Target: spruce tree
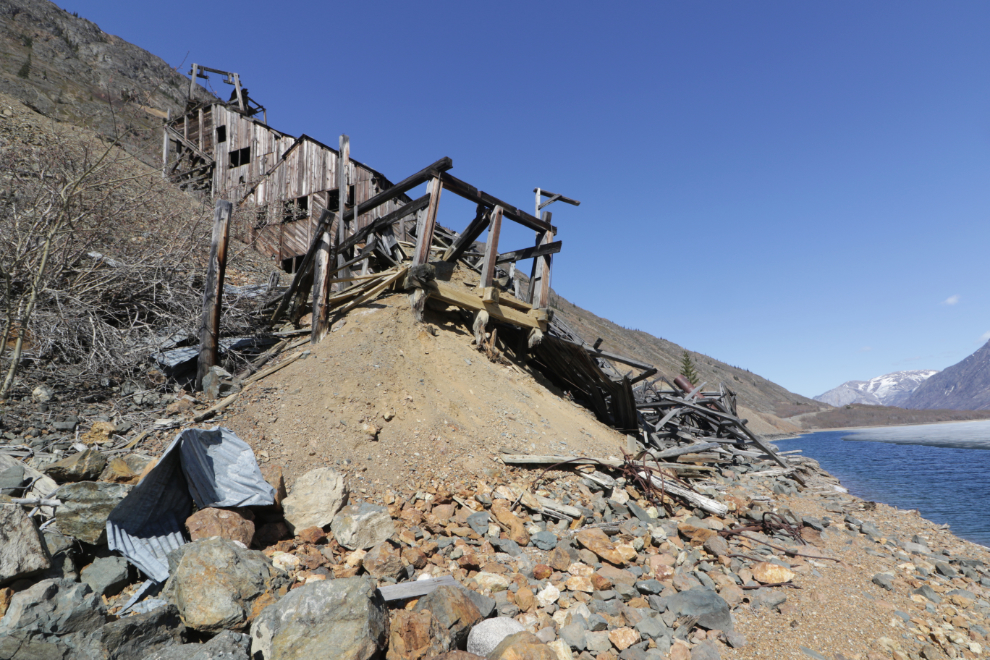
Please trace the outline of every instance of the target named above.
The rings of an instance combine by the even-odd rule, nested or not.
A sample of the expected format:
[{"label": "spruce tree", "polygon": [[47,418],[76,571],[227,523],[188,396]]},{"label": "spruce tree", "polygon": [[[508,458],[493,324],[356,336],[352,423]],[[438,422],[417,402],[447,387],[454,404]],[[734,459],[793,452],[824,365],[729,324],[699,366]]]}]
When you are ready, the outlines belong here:
[{"label": "spruce tree", "polygon": [[698,385],[699,378],[689,354],[685,349],[682,356],[681,369],[681,374],[694,385]]}]

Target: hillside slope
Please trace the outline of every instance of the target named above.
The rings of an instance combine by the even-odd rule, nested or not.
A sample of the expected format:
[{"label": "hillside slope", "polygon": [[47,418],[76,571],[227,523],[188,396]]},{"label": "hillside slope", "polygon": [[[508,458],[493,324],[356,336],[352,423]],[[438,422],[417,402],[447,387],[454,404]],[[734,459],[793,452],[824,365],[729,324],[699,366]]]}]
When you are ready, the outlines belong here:
[{"label": "hillside slope", "polygon": [[[170,110],[174,115],[184,109],[189,91],[189,81],[160,58],[118,37],[103,32],[96,24],[67,12],[47,0],[0,0],[0,91],[19,100],[38,112],[53,119],[85,127],[108,136],[128,136],[122,140],[125,147],[147,163],[157,165],[160,157],[162,120]],[[210,96],[201,86],[197,86],[196,97],[204,101]]]},{"label": "hillside slope", "polygon": [[990,409],[990,341],[975,352],[960,362],[947,368],[926,381],[913,392],[904,403],[905,407],[925,409],[981,410]]}]

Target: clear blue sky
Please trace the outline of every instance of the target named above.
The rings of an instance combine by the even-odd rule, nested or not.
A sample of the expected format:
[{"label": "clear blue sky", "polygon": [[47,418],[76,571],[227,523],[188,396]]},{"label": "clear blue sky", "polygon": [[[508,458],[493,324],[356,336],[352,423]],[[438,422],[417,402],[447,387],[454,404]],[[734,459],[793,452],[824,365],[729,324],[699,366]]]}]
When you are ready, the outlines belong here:
[{"label": "clear blue sky", "polygon": [[[843,382],[903,369],[943,368],[965,357],[990,337],[987,251],[990,246],[990,2],[652,2],[648,3],[282,2],[174,0],[167,5],[131,0],[62,0],[63,7],[187,70],[191,61],[240,72],[253,97],[269,107],[269,124],[293,134],[306,133],[332,145],[343,131],[351,136],[352,155],[398,180],[445,155],[455,162],[452,173],[524,209],[532,209],[534,186],[576,197],[581,207],[551,206],[565,248],[555,263],[553,286],[566,298],[622,325],[647,331],[764,376],[802,395],[816,395]],[[458,230],[472,217],[471,206],[445,196],[439,221]],[[502,249],[526,247],[533,241],[529,231],[503,232]]]}]

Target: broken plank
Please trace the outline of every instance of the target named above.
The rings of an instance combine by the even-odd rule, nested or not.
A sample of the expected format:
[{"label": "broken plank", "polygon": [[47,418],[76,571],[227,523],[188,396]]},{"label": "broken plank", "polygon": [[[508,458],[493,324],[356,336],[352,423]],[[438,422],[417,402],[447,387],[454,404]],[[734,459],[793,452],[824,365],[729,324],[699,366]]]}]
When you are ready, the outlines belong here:
[{"label": "broken plank", "polygon": [[529,259],[558,253],[561,251],[562,241],[555,241],[550,243],[505,253],[498,255],[497,262],[499,264],[526,260]]},{"label": "broken plank", "polygon": [[545,331],[546,321],[539,321],[536,316],[511,307],[491,302],[485,303],[477,293],[468,292],[457,286],[433,280],[424,287],[428,297],[473,311],[486,311],[492,319],[528,328],[535,328]]},{"label": "broken plank", "polygon": [[425,579],[391,585],[382,586],[377,589],[384,601],[389,602],[421,597],[430,593],[442,586],[451,586],[456,587],[460,585],[451,575],[442,577]]}]

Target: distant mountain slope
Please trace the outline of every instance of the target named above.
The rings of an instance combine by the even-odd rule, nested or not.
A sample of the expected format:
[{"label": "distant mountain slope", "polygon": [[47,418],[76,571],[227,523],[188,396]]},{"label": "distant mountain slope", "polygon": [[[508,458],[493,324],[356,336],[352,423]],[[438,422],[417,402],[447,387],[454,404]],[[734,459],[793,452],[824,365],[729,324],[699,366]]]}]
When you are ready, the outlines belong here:
[{"label": "distant mountain slope", "polygon": [[837,407],[852,404],[875,405],[903,407],[903,404],[919,385],[938,372],[934,370],[911,370],[891,373],[865,381],[849,381],[814,398],[815,400]]},{"label": "distant mountain slope", "polygon": [[945,369],[920,385],[904,402],[904,407],[923,409],[981,410],[990,409],[990,341],[975,352],[960,362]]},{"label": "distant mountain slope", "polygon": [[[125,148],[149,164],[156,165],[160,162],[161,122],[170,109],[175,115],[184,109],[189,91],[189,80],[158,57],[118,37],[103,32],[96,24],[67,12],[47,0],[0,0],[0,91],[14,97],[38,112],[51,118],[91,129],[110,137],[132,132],[123,141]],[[211,96],[198,85],[195,98],[205,100]]]}]

